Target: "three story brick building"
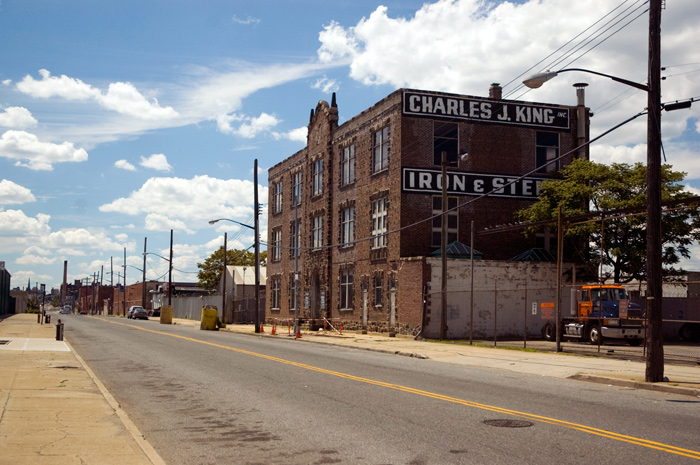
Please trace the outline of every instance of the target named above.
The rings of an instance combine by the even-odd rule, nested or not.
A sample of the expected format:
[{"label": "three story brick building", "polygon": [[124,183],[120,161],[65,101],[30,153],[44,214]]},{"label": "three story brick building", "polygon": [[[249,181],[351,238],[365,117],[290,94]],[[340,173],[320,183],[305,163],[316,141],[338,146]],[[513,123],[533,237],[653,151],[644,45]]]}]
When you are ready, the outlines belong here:
[{"label": "three story brick building", "polygon": [[[587,139],[588,113],[581,103],[578,107],[529,103],[502,99],[499,85],[491,86],[489,98],[405,89],[398,90],[340,126],[335,93],[330,104],[321,100],[310,115],[307,146],[269,170],[267,318],[293,318],[297,312],[301,318],[343,318],[344,324],[409,329],[421,326],[426,275],[424,257],[440,251],[442,200],[442,156],[446,154],[448,202],[447,243],[470,243],[472,220],[476,231],[514,221],[514,213],[537,199],[539,182],[576,157],[588,157],[585,149],[574,150]],[[525,238],[519,231],[481,236],[475,246],[486,260],[507,260],[538,245],[538,238]]]}]

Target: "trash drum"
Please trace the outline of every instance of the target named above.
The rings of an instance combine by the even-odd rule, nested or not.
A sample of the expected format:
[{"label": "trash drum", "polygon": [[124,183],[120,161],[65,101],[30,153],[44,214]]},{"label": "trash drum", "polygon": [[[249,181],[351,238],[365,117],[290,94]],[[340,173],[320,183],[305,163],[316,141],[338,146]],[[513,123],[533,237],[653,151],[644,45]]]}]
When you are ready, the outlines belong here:
[{"label": "trash drum", "polygon": [[202,313],[200,327],[201,330],[216,330],[217,328],[216,322],[218,315],[218,310],[215,308],[203,308]]},{"label": "trash drum", "polygon": [[172,306],[169,305],[165,305],[161,307],[160,314],[160,323],[163,324],[172,324],[173,310]]}]

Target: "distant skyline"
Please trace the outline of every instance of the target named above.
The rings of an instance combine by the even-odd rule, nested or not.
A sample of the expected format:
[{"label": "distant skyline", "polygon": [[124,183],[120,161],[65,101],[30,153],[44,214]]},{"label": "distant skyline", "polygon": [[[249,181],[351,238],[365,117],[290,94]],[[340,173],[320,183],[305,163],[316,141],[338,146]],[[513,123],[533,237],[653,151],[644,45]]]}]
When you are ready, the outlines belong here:
[{"label": "distant skyline", "polygon": [[[209,226],[209,219],[226,218],[253,225],[253,161],[258,158],[262,240],[266,242],[267,170],[305,146],[309,111],[336,91],[341,124],[401,87],[486,96],[491,83],[501,83],[505,98],[575,106],[574,82],[587,82],[586,103],[592,109],[591,136],[596,136],[646,108],[646,94],[616,82],[584,73],[566,72],[536,91],[518,88],[524,76],[545,69],[586,68],[646,83],[648,19],[644,0],[571,2],[567,0],[497,1],[457,0],[376,2],[360,0],[332,2],[317,0],[103,2],[83,0],[68,2],[0,0],[0,258],[12,276],[12,288],[45,283],[48,288],[61,286],[64,260],[68,260],[68,282],[90,277],[104,266],[106,283],[112,257],[115,283],[122,282],[124,247],[127,255],[127,284],[142,280],[144,237],[151,253],[168,256],[171,228],[174,232],[174,281],[196,281],[197,265],[223,244],[223,232],[228,232],[229,248],[248,248],[254,243],[251,231],[226,221]],[[662,102],[700,98],[700,49],[695,45],[700,31],[700,10],[696,0],[673,0],[662,12]],[[700,195],[700,102],[688,109],[662,114],[662,132],[666,162],[686,174],[686,189]],[[646,161],[646,120],[641,117],[590,146],[592,161],[631,163]],[[148,254],[147,279],[167,279],[168,261]],[[700,270],[700,245],[682,265],[687,270]]]}]

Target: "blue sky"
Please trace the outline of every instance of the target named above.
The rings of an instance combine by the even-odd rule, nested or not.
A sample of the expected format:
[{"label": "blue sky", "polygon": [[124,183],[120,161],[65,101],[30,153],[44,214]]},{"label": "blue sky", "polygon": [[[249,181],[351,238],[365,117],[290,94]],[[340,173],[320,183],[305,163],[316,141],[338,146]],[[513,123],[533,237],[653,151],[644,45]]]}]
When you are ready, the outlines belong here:
[{"label": "blue sky", "polygon": [[[594,112],[591,134],[596,135],[644,109],[647,96],[610,80],[569,72],[534,91],[518,90],[519,75],[564,66],[584,67],[645,83],[648,18],[638,0],[572,2],[561,0],[480,3],[475,0],[411,1],[165,1],[65,1],[1,0],[0,5],[0,258],[13,276],[12,287],[39,282],[51,287],[61,284],[64,260],[68,260],[68,280],[82,279],[104,270],[107,283],[113,256],[115,284],[127,247],[127,283],[140,282],[144,238],[148,237],[148,251],[165,256],[168,252],[170,229],[174,229],[176,280],[196,281],[197,264],[223,243],[223,233],[228,231],[230,248],[247,248],[254,242],[250,232],[225,221],[211,227],[207,220],[224,217],[252,225],[253,160],[258,158],[261,202],[267,203],[267,169],[303,147],[310,109],[336,92],[342,123],[402,86],[485,96],[492,81],[501,83],[508,98],[575,105],[574,82],[588,81],[587,104]],[[674,0],[664,9],[662,26],[663,102],[700,96],[700,49],[694,45],[700,32],[700,11],[695,0]],[[663,114],[664,145],[669,164],[687,173],[687,189],[700,194],[700,103],[690,109]],[[632,163],[645,160],[646,122],[641,118],[598,142],[590,153],[595,161]],[[588,45],[582,32],[619,6],[611,16],[627,10],[625,19]],[[158,279],[167,273],[167,261],[148,255],[147,279]],[[530,69],[560,47],[582,47],[558,64],[549,59]],[[700,269],[700,249],[695,247],[686,269]]]}]

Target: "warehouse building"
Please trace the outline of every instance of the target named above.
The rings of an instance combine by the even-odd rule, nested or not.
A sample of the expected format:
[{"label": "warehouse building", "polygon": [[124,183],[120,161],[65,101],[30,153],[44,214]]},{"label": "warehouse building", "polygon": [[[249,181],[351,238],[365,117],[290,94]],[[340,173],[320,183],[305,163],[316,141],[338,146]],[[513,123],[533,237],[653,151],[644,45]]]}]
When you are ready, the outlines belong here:
[{"label": "warehouse building", "polygon": [[[446,234],[450,261],[468,258],[472,231],[514,222],[514,213],[536,201],[540,182],[576,157],[588,157],[586,148],[576,148],[587,139],[588,117],[580,88],[578,107],[523,102],[502,99],[500,86],[493,84],[487,98],[401,88],[340,126],[335,93],[330,104],[321,100],[309,117],[307,147],[269,169],[267,319],[302,318],[342,318],[344,325],[414,332],[424,324],[425,296],[431,277],[430,263],[424,258],[440,256],[442,235]],[[548,235],[526,238],[520,230],[507,233],[480,236],[474,246],[478,259],[504,261],[535,248],[557,250]],[[447,224],[443,227],[441,217],[443,156],[447,177]]]}]

